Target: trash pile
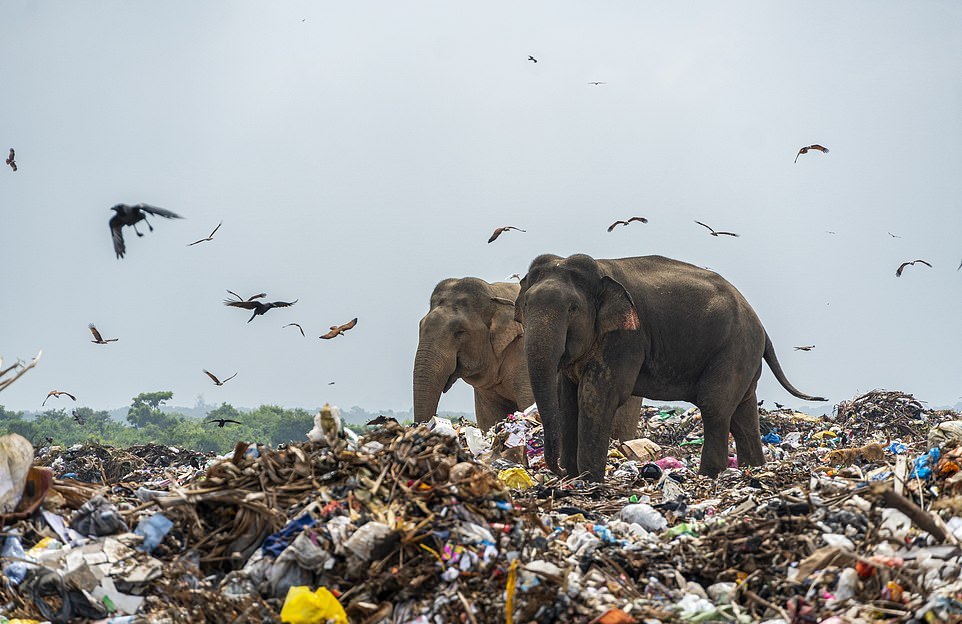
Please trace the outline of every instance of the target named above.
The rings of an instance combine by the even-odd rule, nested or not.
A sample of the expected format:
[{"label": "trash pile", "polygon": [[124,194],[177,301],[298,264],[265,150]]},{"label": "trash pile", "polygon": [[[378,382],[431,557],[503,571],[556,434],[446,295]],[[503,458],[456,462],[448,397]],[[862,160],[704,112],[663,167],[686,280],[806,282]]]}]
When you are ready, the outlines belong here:
[{"label": "trash pile", "polygon": [[274,448],[243,442],[221,457],[151,445],[120,450],[89,443],[79,448],[34,448],[15,434],[0,437],[0,582],[0,622],[320,622],[388,624],[573,622],[599,624],[681,621],[774,622],[962,621],[962,414],[930,410],[906,393],[874,391],[839,404],[832,415],[815,417],[785,409],[761,410],[761,433],[769,463],[753,469],[737,468],[737,457],[716,480],[696,475],[703,431],[698,410],[644,407],[637,439],[611,443],[604,484],[557,476],[544,469],[542,426],[535,408],[511,415],[488,432],[437,417],[427,425],[404,427],[390,421],[360,437],[342,426],[336,407],[321,408],[307,441]]}]

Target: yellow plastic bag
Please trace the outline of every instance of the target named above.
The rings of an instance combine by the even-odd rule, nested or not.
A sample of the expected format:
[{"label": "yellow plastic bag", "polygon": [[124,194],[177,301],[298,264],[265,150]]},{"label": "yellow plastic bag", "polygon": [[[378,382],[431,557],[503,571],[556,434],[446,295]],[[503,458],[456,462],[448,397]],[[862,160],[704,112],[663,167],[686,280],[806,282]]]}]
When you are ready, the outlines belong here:
[{"label": "yellow plastic bag", "polygon": [[536,484],[525,469],[520,467],[515,467],[503,470],[498,473],[498,478],[507,487],[513,489],[519,489],[524,490],[532,487]]},{"label": "yellow plastic bag", "polygon": [[313,592],[306,586],[294,586],[289,589],[280,615],[283,622],[291,624],[325,624],[333,622],[335,624],[348,624],[346,612],[333,594],[325,587],[321,587]]}]

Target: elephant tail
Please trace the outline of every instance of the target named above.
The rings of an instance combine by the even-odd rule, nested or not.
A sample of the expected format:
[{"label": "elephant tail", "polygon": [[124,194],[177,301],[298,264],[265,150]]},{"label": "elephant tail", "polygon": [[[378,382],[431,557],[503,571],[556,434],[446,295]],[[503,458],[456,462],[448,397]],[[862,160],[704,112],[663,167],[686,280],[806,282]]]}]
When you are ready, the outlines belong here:
[{"label": "elephant tail", "polygon": [[764,359],[767,363],[778,381],[789,393],[798,398],[810,401],[826,401],[827,398],[811,396],[803,393],[794,387],[788,380],[784,373],[776,356],[773,345],[766,331],[766,340],[764,354]]}]

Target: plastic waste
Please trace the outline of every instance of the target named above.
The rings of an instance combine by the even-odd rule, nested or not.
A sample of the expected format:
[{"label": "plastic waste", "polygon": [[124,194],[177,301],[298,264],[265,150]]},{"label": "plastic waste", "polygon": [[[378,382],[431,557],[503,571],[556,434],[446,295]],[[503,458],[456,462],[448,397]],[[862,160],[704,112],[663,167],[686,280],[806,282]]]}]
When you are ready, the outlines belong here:
[{"label": "plastic waste", "polygon": [[134,531],[135,534],[143,536],[144,540],[136,549],[150,553],[162,542],[164,538],[173,526],[173,522],[161,513],[157,513],[141,519]]},{"label": "plastic waste", "polygon": [[398,534],[389,526],[382,523],[371,521],[359,527],[344,544],[344,548],[365,562],[385,557],[398,544]]},{"label": "plastic waste", "polygon": [[639,438],[624,442],[620,445],[622,450],[628,458],[642,462],[649,462],[654,460],[661,451],[661,446],[648,438]]},{"label": "plastic waste", "polygon": [[712,602],[693,593],[686,593],[677,603],[677,607],[681,613],[681,618],[689,619],[699,614],[715,610],[715,606]]},{"label": "plastic waste", "polygon": [[14,511],[21,499],[29,470],[33,462],[34,452],[32,444],[25,437],[13,433],[0,436],[0,513],[9,513]]},{"label": "plastic waste", "polygon": [[70,520],[70,527],[84,536],[102,536],[129,531],[128,527],[115,506],[99,494],[93,497],[81,506],[73,515]]},{"label": "plastic waste", "polygon": [[282,621],[291,624],[318,624],[329,622],[336,624],[348,624],[347,614],[335,596],[325,587],[320,587],[313,592],[306,586],[296,586],[290,588],[286,596],[280,615]]},{"label": "plastic waste", "polygon": [[[647,463],[641,467],[639,473],[640,477],[647,480],[656,481],[661,479],[663,472],[661,467],[654,463]],[[633,495],[629,498],[629,502],[638,502],[637,496]]]},{"label": "plastic waste", "polygon": [[491,446],[485,440],[483,434],[479,428],[471,426],[467,426],[462,429],[466,443],[470,451],[473,455],[477,456],[486,451]]},{"label": "plastic waste", "polygon": [[782,436],[781,436],[774,431],[771,431],[761,437],[761,441],[767,444],[780,444],[783,440]]},{"label": "plastic waste", "polygon": [[952,446],[962,442],[962,420],[956,420],[952,421],[946,421],[933,426],[928,433],[928,447],[949,446],[949,442],[953,443]]},{"label": "plastic waste", "polygon": [[7,536],[0,554],[5,560],[8,558],[16,559],[5,564],[2,568],[2,572],[10,581],[14,585],[18,585],[25,579],[28,569],[28,564],[23,561],[17,561],[26,559],[27,557],[18,534],[14,532]]},{"label": "plastic waste", "polygon": [[890,537],[899,541],[904,541],[908,533],[912,526],[912,521],[907,515],[898,510],[890,508],[881,509],[882,521],[878,527],[879,535],[883,537]]},{"label": "plastic waste", "polygon": [[457,434],[450,419],[437,416],[434,416],[429,425],[429,428],[433,431],[446,436],[456,438]]},{"label": "plastic waste", "polygon": [[657,460],[653,463],[655,464],[663,470],[668,469],[682,468],[684,465],[680,460],[672,456],[668,456]]},{"label": "plastic waste", "polygon": [[660,512],[649,505],[644,503],[638,503],[625,506],[619,513],[619,518],[625,522],[637,524],[648,531],[660,531],[667,528],[668,522]]},{"label": "plastic waste", "polygon": [[834,594],[838,600],[847,600],[854,597],[857,587],[859,575],[855,569],[847,566],[839,575]]},{"label": "plastic waste", "polygon": [[784,436],[782,443],[783,445],[787,445],[793,448],[797,448],[801,446],[802,433],[798,431],[794,431],[789,433]]},{"label": "plastic waste", "polygon": [[918,478],[926,481],[931,476],[933,467],[937,464],[941,454],[940,448],[936,447],[929,450],[928,453],[916,458],[909,476],[910,479]]},{"label": "plastic waste", "polygon": [[889,452],[898,455],[905,453],[907,450],[907,445],[903,443],[895,441],[890,444],[886,449]]},{"label": "plastic waste", "polygon": [[711,585],[706,588],[706,592],[711,600],[717,605],[722,605],[730,603],[737,585],[733,582],[720,582]]},{"label": "plastic waste", "polygon": [[321,442],[326,443],[329,447],[334,448],[343,437],[344,429],[340,411],[338,407],[325,403],[318,412],[314,415],[314,426],[307,434],[308,439],[315,442]]},{"label": "plastic waste", "polygon": [[518,467],[514,467],[502,470],[498,474],[498,479],[509,488],[525,490],[534,486],[535,482],[524,468]]},{"label": "plastic waste", "polygon": [[841,534],[829,533],[824,533],[822,537],[825,543],[829,546],[848,549],[854,551],[855,549],[855,544],[847,537]]},{"label": "plastic waste", "polygon": [[316,524],[316,520],[309,513],[305,513],[290,521],[278,532],[270,535],[265,539],[261,546],[261,550],[266,554],[270,554],[276,557],[280,555],[291,541],[305,528],[311,527]]}]

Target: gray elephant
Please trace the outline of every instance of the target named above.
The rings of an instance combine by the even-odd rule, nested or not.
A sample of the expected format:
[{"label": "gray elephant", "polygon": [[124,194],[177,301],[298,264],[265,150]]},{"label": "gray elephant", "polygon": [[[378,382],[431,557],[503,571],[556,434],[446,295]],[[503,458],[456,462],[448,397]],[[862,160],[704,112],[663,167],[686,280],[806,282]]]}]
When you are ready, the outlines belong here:
[{"label": "gray elephant", "polygon": [[700,407],[705,431],[700,473],[714,477],[727,466],[728,434],[734,435],[739,465],[761,465],[765,461],[759,435],[756,388],[764,358],[781,385],[797,398],[819,402],[826,399],[806,395],[794,388],[784,375],[768,335],[753,309],[736,288],[716,273],[659,255],[598,261],[586,255],[569,256],[542,255],[534,259],[521,285],[515,316],[525,326],[524,345],[533,391],[544,423],[546,460],[550,469],[571,475],[587,472],[593,480],[603,480],[608,435],[615,410],[633,395],[659,400],[684,400]]},{"label": "gray elephant", "polygon": [[[429,312],[420,320],[419,342],[414,365],[414,415],[416,423],[430,420],[436,413],[441,394],[446,391],[460,378],[474,387],[476,419],[480,428],[485,431],[509,414],[526,408],[535,402],[528,376],[527,362],[524,353],[522,324],[515,320],[514,304],[521,287],[514,283],[489,283],[481,279],[470,278],[446,279],[438,284],[431,295]],[[614,418],[612,433],[620,439],[627,440],[636,437],[641,399],[630,401]]]}]

